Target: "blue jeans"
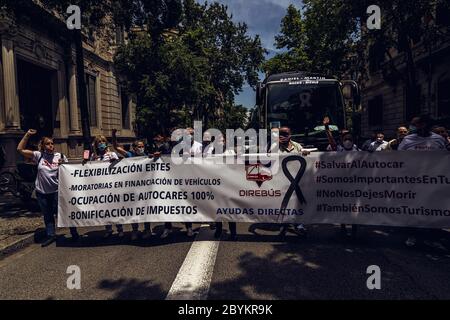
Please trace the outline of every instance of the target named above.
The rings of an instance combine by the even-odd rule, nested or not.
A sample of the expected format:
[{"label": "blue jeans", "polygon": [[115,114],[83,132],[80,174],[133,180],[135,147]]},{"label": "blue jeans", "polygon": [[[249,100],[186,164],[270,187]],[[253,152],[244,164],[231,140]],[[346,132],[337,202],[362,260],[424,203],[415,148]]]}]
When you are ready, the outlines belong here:
[{"label": "blue jeans", "polygon": [[[58,193],[43,194],[36,191],[36,197],[42,213],[43,213],[44,221],[46,229],[47,236],[51,237],[55,235],[55,215],[57,215],[58,207]],[[72,236],[77,235],[77,230],[75,227],[71,227],[70,232]]]},{"label": "blue jeans", "polygon": [[54,216],[57,214],[58,206],[58,193],[42,194],[36,191],[36,197],[42,213],[43,213],[44,221],[46,229],[47,236],[51,237],[55,235],[55,220]]}]

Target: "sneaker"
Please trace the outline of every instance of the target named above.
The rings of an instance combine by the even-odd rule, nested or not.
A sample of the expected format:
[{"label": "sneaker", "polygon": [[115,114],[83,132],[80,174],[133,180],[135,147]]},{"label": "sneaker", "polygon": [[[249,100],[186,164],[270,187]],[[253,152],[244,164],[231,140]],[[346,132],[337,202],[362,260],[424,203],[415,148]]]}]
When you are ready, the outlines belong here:
[{"label": "sneaker", "polygon": [[163,239],[167,238],[172,231],[171,229],[164,229],[163,233],[161,234],[160,238]]},{"label": "sneaker", "polygon": [[194,235],[192,228],[188,228],[187,231],[187,236],[189,237],[193,237]]},{"label": "sneaker", "polygon": [[124,232],[123,231],[119,231],[118,233],[118,237],[121,238],[125,237],[124,236]]},{"label": "sneaker", "polygon": [[416,243],[416,238],[414,237],[410,237],[406,240],[405,244],[409,247],[411,247],[415,245]]},{"label": "sneaker", "polygon": [[132,241],[136,241],[138,239],[139,233],[138,231],[132,231],[131,235],[131,239]]},{"label": "sneaker", "polygon": [[74,234],[71,235],[71,240],[72,242],[76,242],[78,241],[80,237],[78,233]]},{"label": "sneaker", "polygon": [[52,236],[51,236],[46,239],[41,245],[41,247],[46,247],[53,243],[55,240],[56,242],[56,237],[57,239],[56,235]]},{"label": "sneaker", "polygon": [[149,230],[145,230],[142,236],[142,239],[148,239],[152,237],[152,232]]},{"label": "sneaker", "polygon": [[113,232],[111,231],[106,231],[103,237],[105,239],[109,238],[110,237],[111,237]]}]

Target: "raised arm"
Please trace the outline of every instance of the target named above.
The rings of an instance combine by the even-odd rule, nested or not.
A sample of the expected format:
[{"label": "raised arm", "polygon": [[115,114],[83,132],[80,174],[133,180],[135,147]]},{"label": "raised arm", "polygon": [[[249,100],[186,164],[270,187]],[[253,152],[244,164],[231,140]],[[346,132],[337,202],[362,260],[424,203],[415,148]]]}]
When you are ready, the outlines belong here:
[{"label": "raised arm", "polygon": [[333,136],[329,127],[330,120],[328,116],[325,116],[323,120],[323,123],[325,127],[325,131],[330,145],[333,151],[336,151],[337,149],[337,144]]},{"label": "raised arm", "polygon": [[125,149],[118,145],[117,140],[117,135],[116,137],[117,129],[112,129],[112,140],[113,148],[120,154],[125,157],[127,156],[127,151]]},{"label": "raised arm", "polygon": [[17,150],[21,155],[27,158],[32,159],[34,155],[32,150],[26,149],[27,144],[30,136],[34,135],[37,131],[33,129],[29,129],[21,140],[18,145]]}]

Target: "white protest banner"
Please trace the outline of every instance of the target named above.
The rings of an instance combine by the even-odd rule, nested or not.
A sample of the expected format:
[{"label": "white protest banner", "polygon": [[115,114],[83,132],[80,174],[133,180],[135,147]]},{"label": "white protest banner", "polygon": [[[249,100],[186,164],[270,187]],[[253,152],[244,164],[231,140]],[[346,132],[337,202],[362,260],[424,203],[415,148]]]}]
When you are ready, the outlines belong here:
[{"label": "white protest banner", "polygon": [[336,153],[313,153],[303,158],[297,155],[282,155],[268,164],[225,164],[222,158],[198,159],[194,163],[175,165],[168,157],[156,162],[147,158],[129,158],[116,163],[93,162],[85,164],[63,164],[60,168],[58,227],[87,226],[149,222],[204,222],[219,221],[293,223],[335,223],[426,227],[441,228],[450,226],[450,152],[428,152],[398,151],[370,153],[360,152]]}]

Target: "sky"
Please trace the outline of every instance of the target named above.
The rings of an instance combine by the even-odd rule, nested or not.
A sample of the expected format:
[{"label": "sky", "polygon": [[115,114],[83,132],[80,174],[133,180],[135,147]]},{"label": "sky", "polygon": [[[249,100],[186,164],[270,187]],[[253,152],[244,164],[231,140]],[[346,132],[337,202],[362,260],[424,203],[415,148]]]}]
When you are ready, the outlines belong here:
[{"label": "sky", "polygon": [[[301,4],[301,0],[214,0],[227,6],[229,14],[232,14],[234,22],[245,22],[248,27],[248,33],[253,36],[258,34],[261,39],[263,47],[267,49],[269,58],[275,54],[277,50],[274,46],[274,37],[279,33],[281,20],[285,16],[287,8],[291,3],[300,9]],[[236,104],[241,104],[252,109],[255,103],[255,94],[252,88],[245,84],[242,93],[236,96]],[[204,0],[196,0],[200,3],[204,3]],[[211,4],[211,0],[207,2]]]}]

